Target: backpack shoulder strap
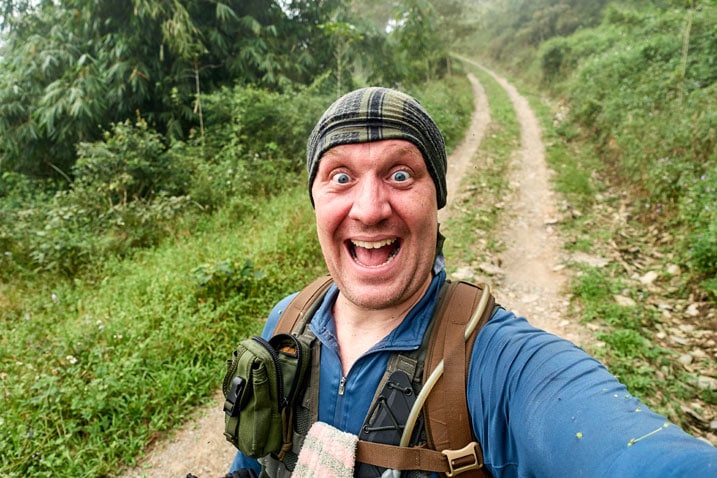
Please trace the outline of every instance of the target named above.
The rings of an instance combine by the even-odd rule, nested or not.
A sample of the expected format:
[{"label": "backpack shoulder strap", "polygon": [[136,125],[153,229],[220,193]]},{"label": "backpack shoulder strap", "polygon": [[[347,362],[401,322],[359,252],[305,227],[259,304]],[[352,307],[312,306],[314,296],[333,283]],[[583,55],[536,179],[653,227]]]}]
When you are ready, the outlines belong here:
[{"label": "backpack shoulder strap", "polygon": [[491,294],[475,329],[469,337],[465,337],[466,327],[471,320],[484,292],[484,288],[460,281],[448,283],[447,291],[437,304],[434,313],[435,323],[432,330],[424,368],[424,382],[443,359],[444,373],[428,396],[423,408],[426,429],[430,448],[418,447],[409,448],[359,441],[357,449],[357,461],[371,463],[388,468],[408,470],[417,469],[442,472],[449,476],[460,474],[467,478],[490,477],[484,466],[482,449],[473,436],[467,405],[466,390],[467,386],[468,366],[474,341],[483,325],[490,319],[494,310],[495,301]]},{"label": "backpack shoulder strap", "polygon": [[[321,304],[323,297],[333,282],[329,275],[318,278],[301,290],[289,303],[279,318],[273,332],[273,335],[284,333],[296,335],[299,340],[309,344],[311,348],[311,370],[318,370],[320,363],[320,349],[314,335],[306,325]],[[278,459],[273,465],[286,472],[280,472],[277,476],[286,476],[293,471],[305,438],[311,425],[318,420],[318,403],[319,373],[309,373],[309,378],[304,385],[303,396],[295,408],[295,418],[292,449],[288,451],[283,461],[283,466],[279,465]]]},{"label": "backpack shoulder strap", "polygon": [[321,301],[319,300],[326,292],[333,282],[330,276],[326,275],[318,278],[299,292],[290,302],[286,309],[281,315],[274,330],[273,335],[284,333],[300,333],[307,319],[311,317],[315,311],[320,305]]},{"label": "backpack shoulder strap", "polygon": [[[444,373],[428,397],[424,406],[425,421],[430,448],[418,447],[400,447],[359,440],[356,452],[356,460],[395,469],[438,471],[450,476],[460,474],[466,478],[490,477],[483,465],[482,447],[473,438],[468,410],[466,393],[468,370],[473,343],[483,325],[489,320],[494,310],[495,300],[491,295],[480,319],[472,334],[466,340],[465,331],[481,299],[484,289],[466,282],[449,282],[446,293],[436,306],[435,319],[424,368],[424,381],[440,362],[444,360]],[[320,305],[320,299],[332,284],[330,276],[322,276],[300,291],[283,312],[273,333],[301,333],[306,322]]]},{"label": "backpack shoulder strap", "polygon": [[[466,328],[484,293],[484,288],[462,281],[452,283],[436,315],[438,321],[434,327],[428,349],[424,371],[424,382],[442,359],[444,362],[444,372],[433,391],[428,396],[424,409],[427,432],[430,447],[436,450],[457,450],[474,441],[470,419],[466,392],[469,366],[474,342],[479,332],[492,315],[496,302],[491,294],[474,331],[466,338]],[[476,441],[476,453],[482,465],[483,458],[480,446]],[[466,477],[488,475],[466,473]]]}]

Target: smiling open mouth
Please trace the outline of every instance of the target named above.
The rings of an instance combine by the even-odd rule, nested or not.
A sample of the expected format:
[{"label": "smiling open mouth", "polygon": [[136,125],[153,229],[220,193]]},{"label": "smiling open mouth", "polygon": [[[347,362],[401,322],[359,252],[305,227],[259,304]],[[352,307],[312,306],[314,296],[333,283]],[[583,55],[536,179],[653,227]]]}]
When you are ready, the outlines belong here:
[{"label": "smiling open mouth", "polygon": [[376,267],[384,265],[390,262],[397,255],[400,248],[400,241],[394,238],[378,241],[363,241],[353,240],[349,241],[348,245],[350,253],[353,259],[359,264],[366,267]]}]

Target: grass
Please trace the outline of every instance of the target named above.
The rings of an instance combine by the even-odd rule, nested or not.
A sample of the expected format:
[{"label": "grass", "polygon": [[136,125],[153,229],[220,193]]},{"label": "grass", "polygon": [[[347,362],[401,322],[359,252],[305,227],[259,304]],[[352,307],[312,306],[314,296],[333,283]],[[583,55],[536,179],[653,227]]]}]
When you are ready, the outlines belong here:
[{"label": "grass", "polygon": [[[94,284],[52,283],[33,291],[7,289],[1,318],[3,406],[0,467],[6,476],[43,476],[59,472],[67,476],[100,476],[110,474],[122,463],[133,464],[156,434],[172,429],[219,387],[226,359],[239,339],[260,331],[263,317],[277,298],[294,290],[321,272],[322,261],[314,236],[313,218],[303,185],[291,188],[286,194],[269,201],[256,216],[235,224],[218,214],[201,227],[203,232],[140,254],[134,260],[107,263],[103,278]],[[257,273],[230,283],[229,288],[244,287],[221,301],[196,286],[193,270],[203,264],[216,264],[228,259],[243,264],[250,257]]]}]

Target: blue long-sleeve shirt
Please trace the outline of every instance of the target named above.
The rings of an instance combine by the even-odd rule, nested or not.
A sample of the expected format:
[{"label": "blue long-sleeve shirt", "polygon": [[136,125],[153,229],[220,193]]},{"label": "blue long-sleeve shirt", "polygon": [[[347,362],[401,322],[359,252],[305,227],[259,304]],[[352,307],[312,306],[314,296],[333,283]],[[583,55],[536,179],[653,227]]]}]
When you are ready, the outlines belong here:
[{"label": "blue long-sleeve shirt", "polygon": [[[499,307],[478,335],[470,359],[467,396],[473,431],[482,447],[486,466],[494,477],[645,477],[717,477],[717,449],[689,435],[646,407],[598,362],[572,343],[533,327],[525,320]],[[445,280],[445,272],[440,272],[434,278],[428,291],[399,326],[356,361],[345,377],[342,373],[332,309],[338,290],[333,285],[311,322],[311,329],[322,344],[319,399],[319,420],[347,432],[358,434],[389,358],[393,352],[418,348],[431,318],[440,287]],[[292,295],[279,302],[270,315],[263,334],[269,337]],[[258,463],[238,454],[231,468],[251,467],[258,470]]]}]

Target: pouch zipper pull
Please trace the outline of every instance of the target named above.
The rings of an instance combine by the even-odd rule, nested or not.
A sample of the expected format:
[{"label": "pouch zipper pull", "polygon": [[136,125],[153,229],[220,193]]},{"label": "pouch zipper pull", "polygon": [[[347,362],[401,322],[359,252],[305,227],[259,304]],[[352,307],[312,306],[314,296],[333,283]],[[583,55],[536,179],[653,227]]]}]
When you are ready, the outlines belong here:
[{"label": "pouch zipper pull", "polygon": [[257,336],[251,338],[262,345],[269,353],[272,359],[277,375],[278,397],[278,405],[280,410],[286,406],[287,400],[284,391],[282,370],[279,361],[278,354],[270,343],[261,337]]}]

